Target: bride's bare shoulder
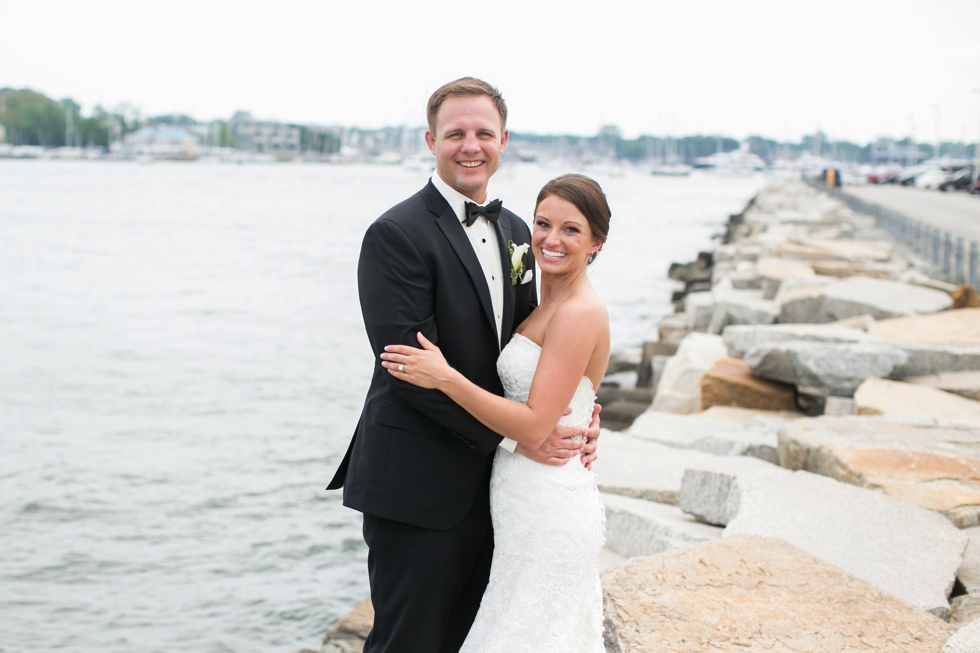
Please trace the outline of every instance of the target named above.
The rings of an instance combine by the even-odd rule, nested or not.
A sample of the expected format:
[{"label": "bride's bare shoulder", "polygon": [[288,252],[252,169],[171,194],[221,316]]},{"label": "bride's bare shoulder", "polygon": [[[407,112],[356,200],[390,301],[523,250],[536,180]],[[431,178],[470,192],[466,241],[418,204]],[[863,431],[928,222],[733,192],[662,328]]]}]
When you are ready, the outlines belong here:
[{"label": "bride's bare shoulder", "polygon": [[608,329],[608,313],[604,304],[596,293],[591,291],[579,293],[563,302],[556,309],[551,322],[555,324],[570,324],[587,325],[593,329]]}]

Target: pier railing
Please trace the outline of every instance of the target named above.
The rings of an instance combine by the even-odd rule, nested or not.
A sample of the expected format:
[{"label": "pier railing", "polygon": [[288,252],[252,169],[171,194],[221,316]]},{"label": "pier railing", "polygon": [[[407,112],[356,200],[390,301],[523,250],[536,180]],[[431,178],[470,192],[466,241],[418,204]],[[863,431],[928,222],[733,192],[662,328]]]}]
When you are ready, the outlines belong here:
[{"label": "pier railing", "polygon": [[898,241],[906,244],[928,261],[949,281],[959,284],[968,283],[977,289],[980,275],[980,244],[975,241],[967,242],[963,238],[892,210],[857,198],[836,187],[830,187],[817,180],[805,179],[806,183],[817,190],[830,194],[843,202],[853,210],[874,217],[877,225]]}]

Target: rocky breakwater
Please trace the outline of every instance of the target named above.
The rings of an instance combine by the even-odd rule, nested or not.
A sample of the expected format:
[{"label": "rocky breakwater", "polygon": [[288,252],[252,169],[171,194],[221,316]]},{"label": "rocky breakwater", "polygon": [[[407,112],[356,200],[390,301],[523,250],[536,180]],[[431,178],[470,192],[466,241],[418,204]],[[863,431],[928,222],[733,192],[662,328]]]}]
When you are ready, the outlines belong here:
[{"label": "rocky breakwater", "polygon": [[[672,265],[669,274],[680,284],[674,295],[675,314],[664,318],[639,355],[613,360],[612,377],[635,374],[637,390],[607,386],[600,393],[605,429],[594,468],[606,507],[606,549],[620,562],[603,576],[606,651],[888,651],[901,652],[980,651],[980,575],[980,300],[975,289],[934,280],[928,264],[889,240],[870,218],[796,180],[770,185],[730,222],[721,243],[691,263]],[[321,651],[355,651],[369,621],[369,606],[362,606],[334,628]]]},{"label": "rocky breakwater", "polygon": [[935,280],[928,263],[888,239],[872,219],[798,181],[785,181],[769,186],[730,222],[723,241],[691,263],[671,265],[670,275],[682,285],[674,294],[676,313],[660,321],[659,340],[677,348],[676,354],[642,361],[652,382],[653,405],[620,433],[604,433],[595,467],[607,506],[607,546],[629,560],[604,576],[607,651],[761,650],[853,651],[980,651],[980,592],[980,303],[975,289]]}]

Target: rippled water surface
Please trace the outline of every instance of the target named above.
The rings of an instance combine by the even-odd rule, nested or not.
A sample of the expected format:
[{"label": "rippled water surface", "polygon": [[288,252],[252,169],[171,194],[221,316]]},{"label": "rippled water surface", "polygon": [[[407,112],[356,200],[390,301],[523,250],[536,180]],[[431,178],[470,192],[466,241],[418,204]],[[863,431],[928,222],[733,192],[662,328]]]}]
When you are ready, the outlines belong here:
[{"label": "rippled water surface", "polygon": [[[340,495],[323,489],[346,449],[373,366],[356,301],[355,268],[361,235],[376,215],[421,187],[428,175],[395,167],[367,166],[152,164],[92,162],[0,161],[0,651],[293,651],[318,645],[327,626],[367,593],[366,550],[360,535],[360,516],[341,507]],[[656,320],[670,311],[666,267],[671,260],[689,260],[764,183],[762,177],[663,179],[631,172],[611,178],[596,171],[614,210],[609,241],[590,274],[609,306],[615,350],[634,348],[654,333]],[[492,191],[525,218],[543,181],[567,170],[512,164],[497,173]]]}]

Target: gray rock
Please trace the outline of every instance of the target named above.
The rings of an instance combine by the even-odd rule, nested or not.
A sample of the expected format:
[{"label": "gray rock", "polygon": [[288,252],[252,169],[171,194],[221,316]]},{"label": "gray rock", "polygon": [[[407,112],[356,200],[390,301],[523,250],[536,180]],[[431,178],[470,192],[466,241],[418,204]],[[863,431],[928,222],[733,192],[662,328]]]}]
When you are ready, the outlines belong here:
[{"label": "gray rock", "polygon": [[778,319],[779,323],[814,323],[819,321],[820,310],[823,302],[822,290],[834,280],[825,278],[791,277],[782,281],[774,298],[780,305],[780,314]]},{"label": "gray rock", "polygon": [[969,539],[962,563],[957,573],[957,578],[969,594],[975,594],[980,595],[980,527],[973,527],[963,530]]},{"label": "gray rock", "polygon": [[786,383],[808,386],[822,390],[828,395],[851,397],[861,382],[870,377],[888,377],[900,365],[906,362],[908,356],[904,351],[893,345],[873,343],[859,343],[835,344],[792,341],[773,345],[760,345],[745,353],[745,360],[750,366],[754,375]]},{"label": "gray rock", "polygon": [[950,638],[942,650],[942,653],[977,653],[980,649],[980,618],[961,629]]},{"label": "gray rock", "polygon": [[676,448],[621,433],[603,430],[599,441],[600,455],[593,465],[599,489],[604,492],[668,504],[676,504],[685,470],[691,468],[737,473],[754,471],[762,473],[776,465],[748,456],[719,456],[701,451]]},{"label": "gray rock", "polygon": [[933,313],[951,308],[952,301],[948,294],[935,290],[889,280],[860,277],[852,277],[782,302],[783,306],[780,316],[780,322],[798,321],[802,322],[825,323],[865,314],[871,315],[878,320],[902,316]]},{"label": "gray rock", "polygon": [[640,415],[628,429],[629,435],[672,447],[697,450],[721,456],[753,456],[775,463],[778,453],[778,425],[770,425],[765,422],[756,422],[751,428],[726,420],[712,419],[701,414],[679,415],[650,409]]},{"label": "gray rock", "polygon": [[893,281],[856,277],[829,285],[823,292],[825,299],[823,309],[825,317],[824,321],[832,321],[863,314],[870,314],[877,320],[907,315],[927,314],[949,309],[952,305],[952,300],[947,293]]},{"label": "gray rock", "polygon": [[655,390],[658,387],[667,363],[671,357],[663,355],[654,355],[651,360],[652,372],[652,386]]},{"label": "gray rock", "polygon": [[[684,473],[678,498],[678,507],[698,520],[712,525],[725,526],[736,516],[739,505],[736,483],[738,473],[697,469],[687,469]],[[775,466],[760,473],[776,476],[793,474],[791,472]]]},{"label": "gray rock", "polygon": [[725,537],[740,534],[779,538],[815,555],[940,618],[945,618],[949,610],[948,598],[967,543],[967,537],[941,515],[912,505],[877,491],[868,490],[805,472],[795,472],[788,476],[748,474],[738,476],[727,498],[726,514],[733,515],[725,528]]},{"label": "gray rock", "polygon": [[708,326],[711,320],[713,311],[714,299],[710,291],[689,293],[685,298],[685,302],[686,328],[692,331],[697,330],[704,331]]},{"label": "gray rock", "polygon": [[891,342],[892,345],[900,347],[907,355],[907,360],[903,363],[897,365],[893,371],[892,377],[897,379],[938,374],[946,372],[956,372],[980,370],[980,346],[974,345],[944,345],[923,343]]},{"label": "gray rock", "polygon": [[721,537],[722,529],[697,522],[676,507],[613,494],[602,493],[606,514],[605,547],[625,557],[646,556],[691,546],[701,543],[716,540]]},{"label": "gray rock", "polygon": [[774,324],[772,325],[734,325],[725,327],[722,336],[730,356],[742,358],[747,351],[759,346],[791,341],[799,341],[833,343],[852,343],[869,341],[870,337],[860,330],[830,325],[804,324]]},{"label": "gray rock", "polygon": [[835,397],[831,396],[826,398],[824,409],[824,415],[831,416],[842,416],[853,415],[855,412],[855,403],[854,399],[839,397]]},{"label": "gray rock", "polygon": [[747,290],[732,290],[721,294],[716,297],[710,322],[706,328],[709,333],[719,334],[726,325],[743,325],[772,324],[778,316],[780,311],[779,306],[775,301],[763,299],[761,291]]}]

